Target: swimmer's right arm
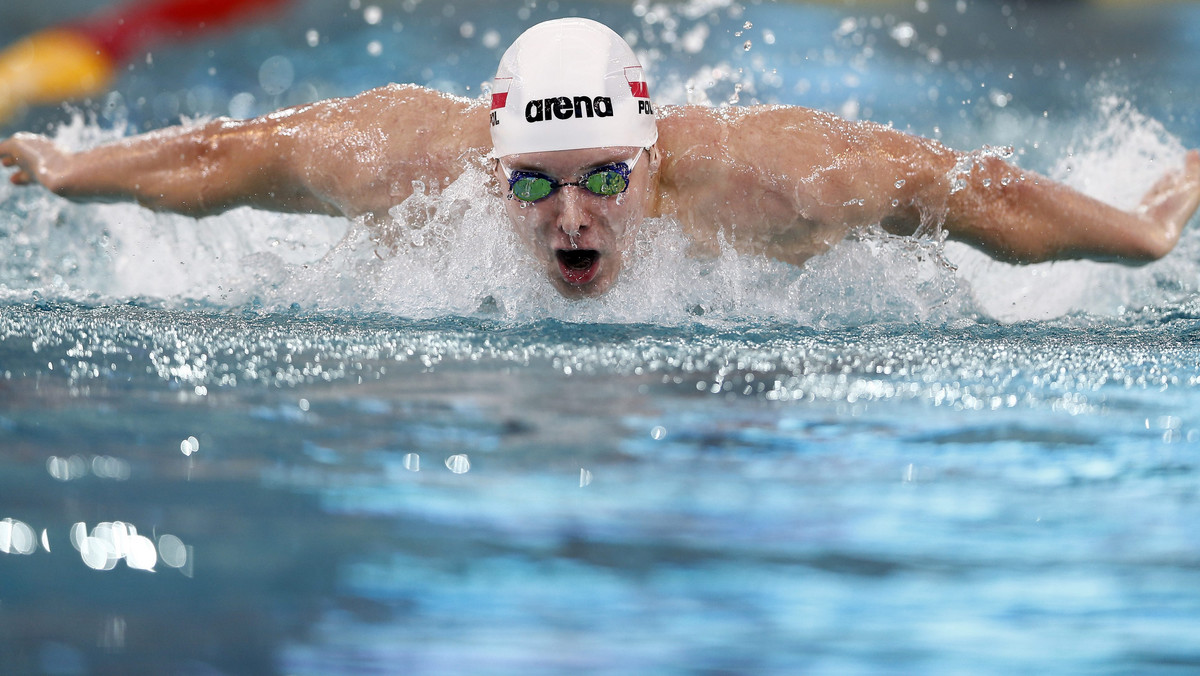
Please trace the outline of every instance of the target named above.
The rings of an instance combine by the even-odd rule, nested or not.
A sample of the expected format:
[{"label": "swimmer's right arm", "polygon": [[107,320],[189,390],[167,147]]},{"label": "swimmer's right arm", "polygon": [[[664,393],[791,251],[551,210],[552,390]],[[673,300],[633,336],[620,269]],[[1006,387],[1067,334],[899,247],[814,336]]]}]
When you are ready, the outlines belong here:
[{"label": "swimmer's right arm", "polygon": [[81,152],[68,152],[46,137],[21,133],[0,142],[0,163],[18,168],[9,179],[17,185],[39,183],[58,195],[78,201],[134,201],[152,209],[201,217],[244,205],[277,211],[353,216],[383,212],[408,196],[416,180],[441,184],[458,176],[472,159],[479,160],[489,147],[486,112],[476,110],[480,104],[416,87],[389,87],[373,90],[348,99],[328,100],[247,120],[220,119],[192,128],[176,128],[149,133]]}]

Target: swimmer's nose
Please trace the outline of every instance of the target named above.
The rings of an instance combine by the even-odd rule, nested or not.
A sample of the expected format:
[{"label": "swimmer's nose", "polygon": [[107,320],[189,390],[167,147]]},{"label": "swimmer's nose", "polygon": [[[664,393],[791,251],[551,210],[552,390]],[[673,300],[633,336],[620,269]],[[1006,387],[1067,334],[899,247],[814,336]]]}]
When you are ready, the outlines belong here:
[{"label": "swimmer's nose", "polygon": [[576,186],[565,186],[560,189],[561,197],[561,210],[559,216],[559,228],[567,235],[573,238],[577,236],[588,227],[586,213],[584,207],[584,201],[579,193],[583,189]]}]

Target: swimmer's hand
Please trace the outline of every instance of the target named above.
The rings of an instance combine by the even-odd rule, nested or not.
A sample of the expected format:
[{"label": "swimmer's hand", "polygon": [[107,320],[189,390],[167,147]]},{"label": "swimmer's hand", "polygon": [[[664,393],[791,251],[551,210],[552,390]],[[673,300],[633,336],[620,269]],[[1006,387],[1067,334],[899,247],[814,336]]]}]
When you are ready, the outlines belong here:
[{"label": "swimmer's hand", "polygon": [[52,191],[57,191],[56,178],[68,154],[52,140],[44,136],[22,132],[0,142],[0,163],[5,167],[17,167],[17,171],[10,176],[10,181],[16,185],[27,185],[35,182],[40,183]]},{"label": "swimmer's hand", "polygon": [[1166,174],[1147,192],[1134,213],[1152,225],[1162,229],[1153,233],[1160,239],[1154,257],[1161,257],[1173,249],[1177,243],[1184,228],[1200,205],[1200,151],[1192,150],[1187,154],[1184,168]]}]

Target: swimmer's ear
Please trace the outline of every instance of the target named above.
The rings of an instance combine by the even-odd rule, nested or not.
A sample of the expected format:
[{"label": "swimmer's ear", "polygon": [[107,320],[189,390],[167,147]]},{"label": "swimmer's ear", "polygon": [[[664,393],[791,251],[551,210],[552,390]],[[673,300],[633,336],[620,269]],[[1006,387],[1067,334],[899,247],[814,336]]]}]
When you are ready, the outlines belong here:
[{"label": "swimmer's ear", "polygon": [[649,166],[651,174],[655,174],[658,172],[661,162],[661,154],[657,142],[648,149],[648,153],[650,165]]},{"label": "swimmer's ear", "polygon": [[489,180],[486,187],[491,194],[498,196],[503,195],[505,182],[501,178],[501,171],[499,158],[495,157],[488,157],[487,160],[490,164]]}]

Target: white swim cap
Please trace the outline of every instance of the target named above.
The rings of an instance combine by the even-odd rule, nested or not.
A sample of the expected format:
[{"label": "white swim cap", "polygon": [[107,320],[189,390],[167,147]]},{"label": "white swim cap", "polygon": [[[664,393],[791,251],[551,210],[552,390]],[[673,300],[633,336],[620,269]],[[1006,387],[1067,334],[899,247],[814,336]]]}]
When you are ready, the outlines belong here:
[{"label": "white swim cap", "polygon": [[656,124],[642,67],[628,44],[611,29],[595,21],[579,18],[566,18],[540,23],[523,32],[502,56],[493,84],[491,111],[491,132],[496,158],[521,153],[619,146],[649,147],[658,139]]}]

